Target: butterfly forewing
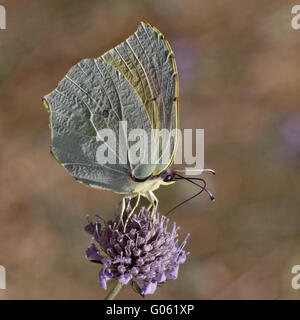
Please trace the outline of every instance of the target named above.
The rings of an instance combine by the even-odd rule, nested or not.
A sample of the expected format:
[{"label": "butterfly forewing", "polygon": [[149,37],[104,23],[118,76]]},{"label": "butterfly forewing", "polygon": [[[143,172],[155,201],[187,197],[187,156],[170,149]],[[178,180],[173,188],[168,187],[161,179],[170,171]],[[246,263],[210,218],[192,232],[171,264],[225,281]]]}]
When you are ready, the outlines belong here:
[{"label": "butterfly forewing", "polygon": [[[114,48],[105,53],[101,58],[122,73],[137,92],[146,109],[153,129],[167,129],[169,133],[174,129],[178,129],[178,76],[174,56],[169,44],[158,30],[142,22],[136,32],[126,40]],[[155,163],[155,168],[153,175],[157,174],[170,165],[173,159],[176,150],[177,142],[177,132],[172,138],[171,134],[163,144],[159,142],[159,133],[157,130],[155,138],[156,142],[159,146],[159,151]]]}]

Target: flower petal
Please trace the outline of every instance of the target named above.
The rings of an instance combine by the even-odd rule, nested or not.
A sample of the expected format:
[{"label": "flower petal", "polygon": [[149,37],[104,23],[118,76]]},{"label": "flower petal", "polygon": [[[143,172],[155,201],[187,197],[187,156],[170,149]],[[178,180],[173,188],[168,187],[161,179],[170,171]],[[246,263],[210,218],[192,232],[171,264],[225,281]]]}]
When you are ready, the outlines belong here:
[{"label": "flower petal", "polygon": [[132,275],[127,273],[128,274],[122,274],[120,277],[119,275],[118,282],[124,285],[128,284],[128,282],[132,279]]},{"label": "flower petal", "polygon": [[150,294],[154,294],[154,293],[156,290],[157,286],[157,282],[145,282],[143,287],[141,291],[141,294],[145,295]]},{"label": "flower petal", "polygon": [[179,264],[183,264],[186,260],[186,256],[185,252],[181,252],[181,253],[178,258],[178,260],[177,260]]},{"label": "flower petal", "polygon": [[101,235],[100,231],[101,229],[101,225],[99,221],[98,220],[94,223],[90,222],[85,228],[85,232],[86,231],[92,235],[94,236],[95,240],[101,244],[100,241]]},{"label": "flower petal", "polygon": [[171,271],[167,272],[167,276],[169,279],[176,280],[178,276],[179,265],[178,265],[174,267]]},{"label": "flower petal", "polygon": [[107,285],[106,284],[107,280],[109,280],[113,277],[113,273],[109,272],[108,271],[107,273],[105,268],[102,268],[100,272],[99,271],[98,279],[101,287],[105,290],[107,289]]},{"label": "flower petal", "polygon": [[101,257],[98,253],[98,249],[95,245],[94,243],[91,243],[87,249],[86,252],[86,257],[89,259],[97,260],[102,262]]},{"label": "flower petal", "polygon": [[95,231],[95,224],[92,222],[91,222],[85,227],[85,231],[86,231],[92,235],[94,235]]},{"label": "flower petal", "polygon": [[166,275],[166,273],[164,272],[160,272],[156,278],[156,279],[158,283],[165,282],[167,278]]}]

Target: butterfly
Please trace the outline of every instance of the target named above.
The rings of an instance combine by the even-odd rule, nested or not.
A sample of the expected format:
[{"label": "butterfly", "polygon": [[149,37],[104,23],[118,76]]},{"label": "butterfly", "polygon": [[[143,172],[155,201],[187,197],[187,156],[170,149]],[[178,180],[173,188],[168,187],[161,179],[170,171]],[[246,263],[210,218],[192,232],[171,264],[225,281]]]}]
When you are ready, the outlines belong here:
[{"label": "butterfly", "polygon": [[[173,51],[162,33],[156,28],[147,23],[142,22],[134,34],[121,43],[98,58],[92,59],[84,59],[71,68],[64,78],[60,81],[56,89],[44,97],[43,101],[49,113],[52,144],[51,153],[62,166],[78,181],[91,187],[109,190],[124,195],[121,206],[122,215],[131,199],[137,198],[130,214],[136,209],[142,196],[148,200],[152,218],[157,209],[158,201],[154,193],[161,185],[169,185],[175,182],[176,171],[171,169],[178,143],[178,135],[167,137],[168,154],[164,153],[164,148],[159,145],[158,136],[151,132],[166,129],[170,131],[179,127],[178,104],[178,74]],[[131,162],[131,149],[133,142],[118,136],[112,143],[108,143],[99,132],[109,129],[115,132],[120,132],[120,124],[125,122],[128,130],[142,129],[147,133],[151,133],[157,147],[155,152],[156,158],[150,163]],[[122,157],[120,149],[125,150],[125,157],[127,161],[117,161],[112,163],[102,163],[97,160],[97,154],[100,143],[118,160]]]}]

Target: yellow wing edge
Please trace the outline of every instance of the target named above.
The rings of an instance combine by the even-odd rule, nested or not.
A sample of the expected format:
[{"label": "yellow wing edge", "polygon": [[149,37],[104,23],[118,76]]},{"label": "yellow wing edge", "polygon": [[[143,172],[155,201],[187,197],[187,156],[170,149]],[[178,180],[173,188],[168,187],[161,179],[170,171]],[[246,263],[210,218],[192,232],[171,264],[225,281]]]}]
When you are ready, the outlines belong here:
[{"label": "yellow wing edge", "polygon": [[[174,69],[175,81],[175,94],[176,100],[174,103],[176,104],[175,109],[176,107],[176,129],[180,128],[179,127],[179,83],[178,72],[175,58],[174,53],[169,43],[166,39],[164,35],[158,29],[147,22],[141,21],[141,24],[144,24],[148,26],[153,29],[164,42],[168,50],[170,56],[171,56],[173,68]],[[175,154],[177,150],[178,146],[178,132],[176,131],[175,143],[173,152],[171,156],[170,161],[164,168],[157,172],[154,171],[154,175],[156,175],[171,166],[174,160]]]}]

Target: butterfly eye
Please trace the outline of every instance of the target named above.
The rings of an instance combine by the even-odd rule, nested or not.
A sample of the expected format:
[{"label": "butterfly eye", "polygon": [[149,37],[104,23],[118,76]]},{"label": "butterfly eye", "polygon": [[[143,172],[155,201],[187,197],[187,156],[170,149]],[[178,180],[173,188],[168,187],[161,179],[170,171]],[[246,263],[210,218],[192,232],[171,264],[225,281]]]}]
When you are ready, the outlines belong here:
[{"label": "butterfly eye", "polygon": [[172,177],[173,179],[172,175],[167,175],[164,180],[166,182],[172,181]]}]

